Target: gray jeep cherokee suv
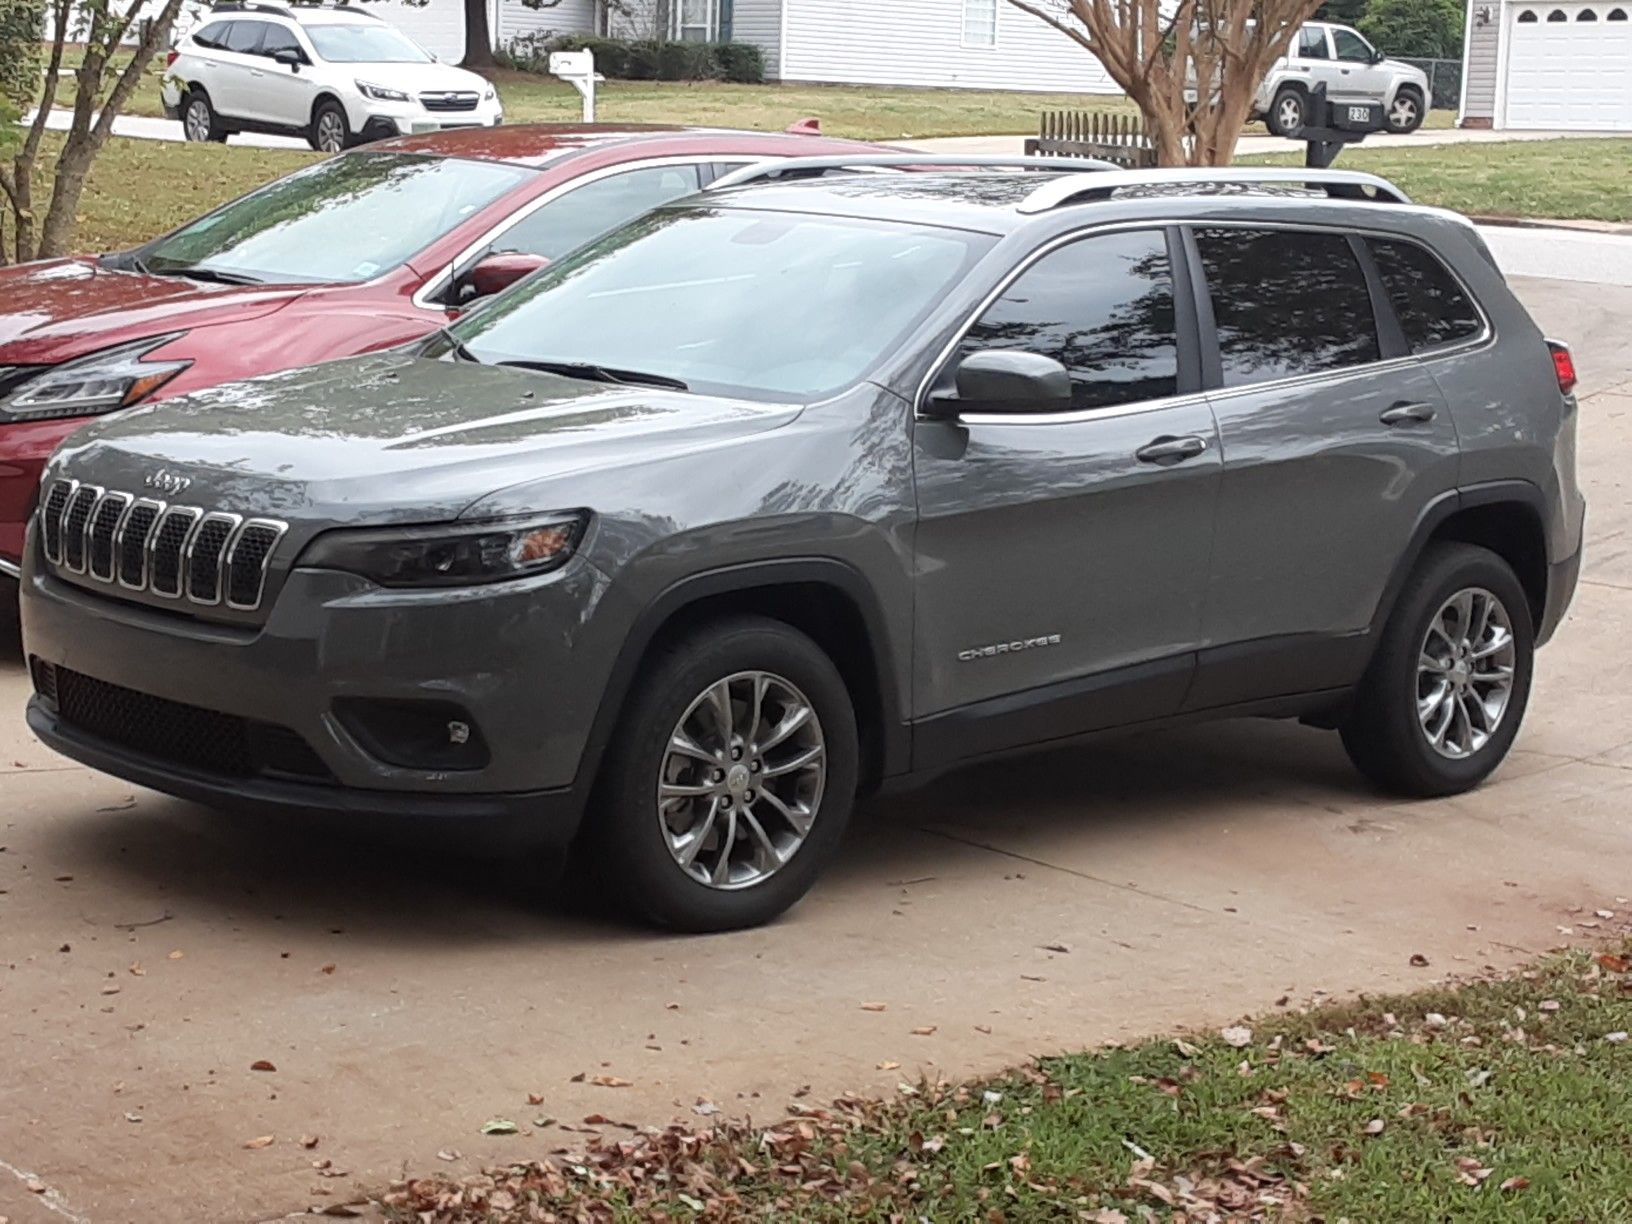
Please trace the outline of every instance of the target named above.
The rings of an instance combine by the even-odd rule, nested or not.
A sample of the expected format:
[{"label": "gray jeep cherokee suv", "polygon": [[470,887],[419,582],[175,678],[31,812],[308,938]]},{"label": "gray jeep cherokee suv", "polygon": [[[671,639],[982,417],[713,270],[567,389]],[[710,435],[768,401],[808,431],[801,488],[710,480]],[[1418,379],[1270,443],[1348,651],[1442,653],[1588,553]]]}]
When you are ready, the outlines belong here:
[{"label": "gray jeep cherokee suv", "polygon": [[1365,775],[1406,796],[1460,792],[1487,777],[1512,746],[1531,688],[1533,649],[1557,627],[1576,585],[1584,508],[1574,475],[1576,411],[1567,351],[1545,342],[1464,218],[1411,205],[1384,181],[1338,172],[872,173],[738,185],[661,208],[530,278],[419,347],[260,378],[102,420],[71,438],[49,466],[23,575],[24,642],[37,691],[27,715],[38,737],[73,759],[194,800],[506,827],[567,843],[639,914],[676,929],[721,929],[766,921],[799,899],[835,850],[859,789],[1085,733],[1199,717],[1292,716],[1337,730]]}]

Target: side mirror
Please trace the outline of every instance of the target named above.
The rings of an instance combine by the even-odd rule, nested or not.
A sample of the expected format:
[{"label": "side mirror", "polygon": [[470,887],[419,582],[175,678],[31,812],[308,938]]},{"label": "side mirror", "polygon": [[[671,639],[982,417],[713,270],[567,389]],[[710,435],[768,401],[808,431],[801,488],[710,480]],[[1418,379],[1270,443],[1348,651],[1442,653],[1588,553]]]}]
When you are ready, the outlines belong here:
[{"label": "side mirror", "polygon": [[1382,64],[1388,58],[1385,52],[1379,49],[1373,49],[1370,59],[1370,63],[1374,65]]},{"label": "side mirror", "polygon": [[287,48],[280,48],[273,52],[272,58],[277,62],[298,72],[301,65],[306,62],[306,56],[297,48]]},{"label": "side mirror", "polygon": [[548,265],[550,261],[544,256],[518,252],[494,252],[482,258],[461,277],[459,297],[461,304],[480,298],[495,295],[534,272]]},{"label": "side mirror", "polygon": [[963,412],[1049,412],[1067,410],[1072,404],[1072,389],[1069,373],[1059,361],[1043,355],[1021,350],[988,350],[970,354],[958,365],[954,377],[955,391],[942,391],[931,396],[930,405],[936,415],[951,417]]}]

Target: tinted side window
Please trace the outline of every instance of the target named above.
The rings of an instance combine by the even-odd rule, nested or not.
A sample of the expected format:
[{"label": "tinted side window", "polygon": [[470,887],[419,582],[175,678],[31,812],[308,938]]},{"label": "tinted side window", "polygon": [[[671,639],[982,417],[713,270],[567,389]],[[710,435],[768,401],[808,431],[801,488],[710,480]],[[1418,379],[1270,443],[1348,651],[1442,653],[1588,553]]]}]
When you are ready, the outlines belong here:
[{"label": "tinted side window", "polygon": [[1370,62],[1374,51],[1367,42],[1354,32],[1341,28],[1334,28],[1332,32],[1332,39],[1336,52],[1336,57],[1339,61],[1365,63]]},{"label": "tinted side window", "polygon": [[1299,33],[1299,58],[1310,59],[1327,60],[1331,58],[1327,45],[1325,28],[1313,27],[1306,27]]},{"label": "tinted side window", "polygon": [[211,49],[220,49],[224,46],[226,37],[232,24],[231,22],[211,22],[194,35],[194,40],[197,45]]},{"label": "tinted side window", "polygon": [[263,32],[267,28],[266,23],[258,21],[236,21],[231,24],[225,40],[225,50],[242,54],[258,54]]},{"label": "tinted side window", "polygon": [[593,238],[623,224],[654,207],[699,190],[700,180],[696,165],[670,165],[631,170],[584,184],[549,202],[495,240],[491,251],[517,251],[557,259]]},{"label": "tinted side window", "polygon": [[304,52],[294,34],[284,27],[267,24],[259,49],[260,54],[270,57],[280,50],[290,50],[301,52],[304,59]]},{"label": "tinted side window", "polygon": [[1080,240],[1043,257],[1010,285],[968,332],[955,359],[987,349],[1022,349],[1055,358],[1071,372],[1074,409],[1101,408],[1176,395],[1178,370],[1174,288],[1165,235],[1159,231],[1134,231]]},{"label": "tinted side window", "polygon": [[1369,242],[1382,280],[1405,335],[1414,352],[1421,352],[1478,336],[1484,326],[1476,306],[1437,257],[1416,243],[1376,240]]},{"label": "tinted side window", "polygon": [[1373,309],[1363,271],[1345,235],[1313,232],[1197,229],[1196,238],[1211,293],[1226,386],[1236,386],[1359,365],[1380,359],[1380,347]]}]

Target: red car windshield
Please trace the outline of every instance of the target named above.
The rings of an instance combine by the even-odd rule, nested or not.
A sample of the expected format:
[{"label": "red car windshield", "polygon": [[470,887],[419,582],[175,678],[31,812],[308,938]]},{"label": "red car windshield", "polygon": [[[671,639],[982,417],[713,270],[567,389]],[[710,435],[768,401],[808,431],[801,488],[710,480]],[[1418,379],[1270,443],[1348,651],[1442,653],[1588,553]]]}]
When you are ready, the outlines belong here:
[{"label": "red car windshield", "polygon": [[133,253],[135,265],[151,273],[242,283],[355,283],[370,280],[394,268],[529,178],[533,171],[505,164],[408,154],[359,152],[328,160],[284,178],[227,205]]}]

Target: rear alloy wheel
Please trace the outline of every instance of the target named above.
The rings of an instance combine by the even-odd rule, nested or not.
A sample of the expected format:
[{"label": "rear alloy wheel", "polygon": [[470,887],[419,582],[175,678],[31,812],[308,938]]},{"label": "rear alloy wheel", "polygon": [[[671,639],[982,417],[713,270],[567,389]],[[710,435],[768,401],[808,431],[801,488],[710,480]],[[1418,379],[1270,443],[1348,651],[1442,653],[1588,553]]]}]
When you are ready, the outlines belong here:
[{"label": "rear alloy wheel", "polygon": [[1387,119],[1390,132],[1401,135],[1413,133],[1421,127],[1426,117],[1426,109],[1422,98],[1414,89],[1400,89],[1388,110]]},{"label": "rear alloy wheel", "polygon": [[1458,793],[1478,785],[1496,769],[1511,748],[1527,705],[1533,670],[1533,628],[1528,598],[1508,563],[1487,549],[1467,544],[1434,545],[1404,588],[1342,732],[1350,757],[1365,774],[1389,790],[1419,798]]},{"label": "rear alloy wheel", "polygon": [[329,154],[339,153],[347,148],[351,141],[349,125],[344,109],[335,101],[325,101],[316,108],[308,141],[316,151]]},{"label": "rear alloy wheel", "polygon": [[186,95],[182,108],[182,120],[185,139],[189,142],[205,142],[224,143],[228,136],[220,126],[207,95],[198,90]]},{"label": "rear alloy wheel", "polygon": [[802,898],[839,844],[855,795],[858,765],[856,722],[848,691],[830,659],[806,636],[777,620],[744,616],[712,625],[675,643],[656,658],[614,734],[585,836],[595,869],[626,906],[660,926],[694,932],[732,929],[766,923]]},{"label": "rear alloy wheel", "polygon": [[1282,90],[1275,97],[1266,120],[1266,126],[1273,135],[1291,137],[1304,126],[1307,107],[1306,99],[1299,89],[1289,87]]}]

